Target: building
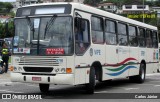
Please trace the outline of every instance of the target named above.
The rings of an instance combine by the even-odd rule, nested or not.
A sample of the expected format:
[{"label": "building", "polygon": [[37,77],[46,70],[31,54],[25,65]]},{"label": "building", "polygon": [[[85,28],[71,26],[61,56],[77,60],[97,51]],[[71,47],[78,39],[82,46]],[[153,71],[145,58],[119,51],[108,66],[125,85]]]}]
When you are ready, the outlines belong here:
[{"label": "building", "polygon": [[39,0],[16,0],[16,6],[17,8],[25,5],[29,5],[38,3]]},{"label": "building", "polygon": [[123,5],[122,8],[123,13],[126,14],[131,14],[144,13],[149,13],[150,11],[149,5]]},{"label": "building", "polygon": [[85,1],[83,0],[43,0],[43,2],[76,2],[83,3]]},{"label": "building", "polygon": [[43,0],[42,2],[44,3],[53,2],[64,2],[64,0]]},{"label": "building", "polygon": [[118,9],[116,5],[113,3],[100,3],[98,6],[98,8],[109,12],[115,12],[113,13],[117,12],[117,8]]},{"label": "building", "polygon": [[0,16],[0,21],[1,23],[5,23],[6,19],[10,18],[10,16],[2,16],[4,15]]},{"label": "building", "polygon": [[157,0],[145,0],[148,1],[152,2],[155,1],[159,1]]},{"label": "building", "polygon": [[25,5],[29,5],[39,3],[43,3],[56,2],[68,2],[66,1],[71,2],[78,2],[83,3],[84,0],[16,0],[16,7],[20,7]]},{"label": "building", "polygon": [[155,12],[157,12],[157,17],[160,18],[160,7],[152,7],[152,10]]}]

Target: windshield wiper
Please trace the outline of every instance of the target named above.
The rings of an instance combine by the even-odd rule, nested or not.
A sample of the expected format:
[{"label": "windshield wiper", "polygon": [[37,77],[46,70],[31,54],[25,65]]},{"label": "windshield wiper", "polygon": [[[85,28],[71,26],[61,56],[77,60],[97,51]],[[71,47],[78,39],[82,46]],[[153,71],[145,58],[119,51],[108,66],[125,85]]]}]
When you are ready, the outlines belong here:
[{"label": "windshield wiper", "polygon": [[48,21],[45,27],[44,38],[45,39],[47,31],[50,29],[54,22],[57,16],[58,15],[53,15],[49,21],[49,23]]},{"label": "windshield wiper", "polygon": [[34,38],[34,31],[35,33],[34,26],[34,21],[33,24],[28,16],[26,16],[27,22],[29,26],[31,31],[33,31],[33,40]]}]

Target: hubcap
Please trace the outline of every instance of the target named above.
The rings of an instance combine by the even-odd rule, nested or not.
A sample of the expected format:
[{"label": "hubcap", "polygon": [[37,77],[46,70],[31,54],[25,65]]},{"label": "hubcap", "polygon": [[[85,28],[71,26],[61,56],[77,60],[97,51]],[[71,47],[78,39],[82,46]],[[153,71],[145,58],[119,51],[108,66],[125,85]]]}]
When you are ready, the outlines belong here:
[{"label": "hubcap", "polygon": [[2,66],[1,68],[0,66],[0,72],[4,71],[3,70]]},{"label": "hubcap", "polygon": [[142,68],[142,70],[141,77],[143,81],[145,77],[145,75],[144,68]]},{"label": "hubcap", "polygon": [[94,87],[96,84],[96,74],[95,76],[95,80]]}]

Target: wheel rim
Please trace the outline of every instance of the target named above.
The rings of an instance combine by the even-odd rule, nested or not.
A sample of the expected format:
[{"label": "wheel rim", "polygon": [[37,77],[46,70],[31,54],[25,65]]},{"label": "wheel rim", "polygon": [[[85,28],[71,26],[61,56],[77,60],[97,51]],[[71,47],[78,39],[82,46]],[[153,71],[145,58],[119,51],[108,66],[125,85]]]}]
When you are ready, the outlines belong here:
[{"label": "wheel rim", "polygon": [[144,80],[145,76],[144,68],[142,66],[142,70],[141,75],[142,80]]},{"label": "wheel rim", "polygon": [[2,66],[1,68],[0,66],[0,72],[4,71],[3,70]]},{"label": "wheel rim", "polygon": [[94,77],[94,87],[96,84],[96,74]]}]

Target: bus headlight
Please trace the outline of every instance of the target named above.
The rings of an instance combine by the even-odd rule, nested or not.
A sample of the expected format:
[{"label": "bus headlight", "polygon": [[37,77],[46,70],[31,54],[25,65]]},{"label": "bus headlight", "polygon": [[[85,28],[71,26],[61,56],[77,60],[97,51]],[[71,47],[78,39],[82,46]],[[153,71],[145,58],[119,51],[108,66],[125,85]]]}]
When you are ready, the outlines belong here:
[{"label": "bus headlight", "polygon": [[14,67],[14,71],[17,71],[17,67]]},{"label": "bus headlight", "polygon": [[65,68],[61,68],[61,73],[65,73],[66,71],[66,69]]},{"label": "bus headlight", "polygon": [[24,69],[21,67],[14,67],[13,71],[20,72]]},{"label": "bus headlight", "polygon": [[55,71],[57,74],[59,72],[59,68],[56,68]]},{"label": "bus headlight", "polygon": [[18,67],[18,71],[22,71],[22,67]]}]

